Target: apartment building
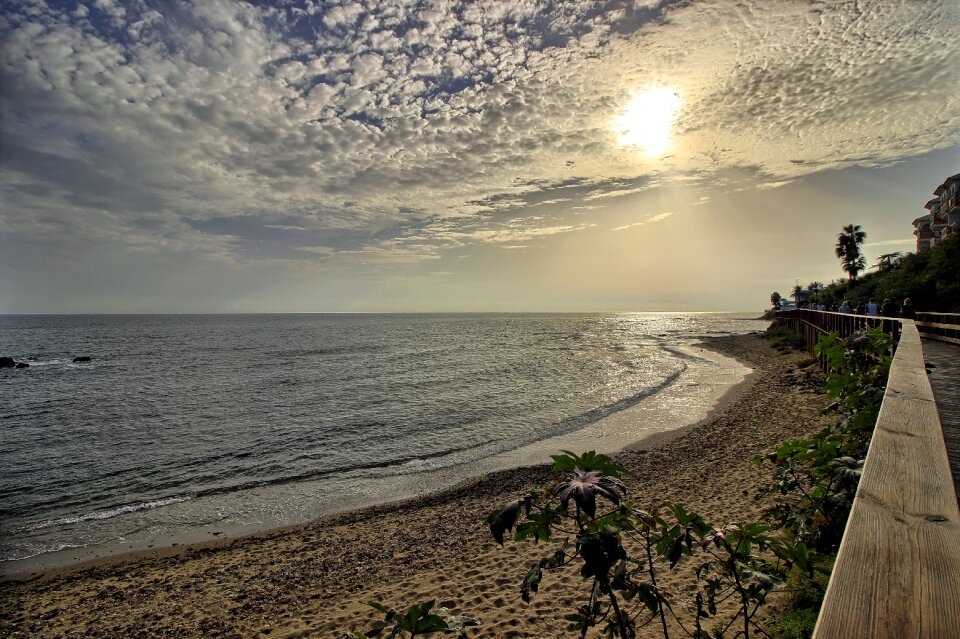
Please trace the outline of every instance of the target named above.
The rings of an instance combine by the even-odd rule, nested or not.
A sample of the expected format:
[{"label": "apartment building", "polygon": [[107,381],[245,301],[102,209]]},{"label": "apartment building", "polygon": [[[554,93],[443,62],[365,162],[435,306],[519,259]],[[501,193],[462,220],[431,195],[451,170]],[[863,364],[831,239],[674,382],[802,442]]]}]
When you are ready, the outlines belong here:
[{"label": "apartment building", "polygon": [[934,192],[934,198],[929,200],[924,206],[928,214],[917,218],[913,222],[917,252],[925,251],[936,245],[945,238],[955,233],[960,233],[960,204],[958,204],[958,191],[960,191],[960,173],[947,178]]}]

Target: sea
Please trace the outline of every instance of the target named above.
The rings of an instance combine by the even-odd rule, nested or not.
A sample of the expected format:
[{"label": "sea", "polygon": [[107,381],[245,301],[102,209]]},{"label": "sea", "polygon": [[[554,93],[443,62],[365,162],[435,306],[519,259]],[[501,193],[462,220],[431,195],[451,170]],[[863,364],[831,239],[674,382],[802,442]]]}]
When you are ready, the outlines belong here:
[{"label": "sea", "polygon": [[0,315],[0,354],[30,365],[0,371],[0,575],[18,574],[130,551],[227,538],[315,519],[319,516],[422,495],[498,469],[548,462],[559,449],[615,451],[639,440],[701,420],[719,396],[750,372],[743,364],[699,346],[703,338],[760,331],[769,324],[750,313],[622,313],[614,314],[290,314],[184,315]]}]

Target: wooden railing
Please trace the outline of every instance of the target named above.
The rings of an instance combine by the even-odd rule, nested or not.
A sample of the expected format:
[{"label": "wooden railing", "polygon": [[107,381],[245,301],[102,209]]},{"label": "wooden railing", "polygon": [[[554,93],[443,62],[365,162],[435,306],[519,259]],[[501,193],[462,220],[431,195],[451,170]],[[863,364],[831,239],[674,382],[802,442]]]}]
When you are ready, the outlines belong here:
[{"label": "wooden railing", "polygon": [[904,320],[899,345],[891,367],[888,383],[854,502],[814,633],[814,639],[860,638],[864,639],[935,638],[960,637],[960,515],[934,397],[925,370],[920,336],[912,320]]},{"label": "wooden railing", "polygon": [[[899,343],[853,505],[814,632],[813,639],[935,639],[960,636],[960,515],[937,409],[925,369],[920,334],[913,320],[901,320]],[[865,327],[857,315],[848,320],[795,315],[782,318],[817,331],[832,323],[841,335]],[[816,311],[790,311],[786,313],[824,314]]]},{"label": "wooden railing", "polygon": [[900,318],[881,317],[802,309],[775,312],[775,317],[788,323],[796,333],[804,338],[807,351],[812,353],[820,336],[832,332],[836,332],[842,337],[847,337],[853,333],[869,327],[879,327],[892,336],[895,345],[899,337],[901,322]]},{"label": "wooden railing", "polygon": [[922,337],[956,344],[960,344],[960,313],[939,313],[917,312],[916,325]]}]

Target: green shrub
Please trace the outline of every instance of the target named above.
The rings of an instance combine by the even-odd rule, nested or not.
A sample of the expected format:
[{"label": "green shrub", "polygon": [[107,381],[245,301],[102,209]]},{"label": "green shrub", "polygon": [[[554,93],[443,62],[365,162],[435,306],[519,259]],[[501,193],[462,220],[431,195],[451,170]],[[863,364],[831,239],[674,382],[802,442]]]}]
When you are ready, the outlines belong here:
[{"label": "green shrub", "polygon": [[784,613],[780,619],[776,622],[771,630],[772,639],[810,639],[816,624],[818,613],[810,609],[796,609]]},{"label": "green shrub", "polygon": [[[514,541],[547,542],[561,534],[567,540],[563,547],[531,564],[520,586],[521,599],[528,602],[537,593],[546,574],[576,565],[585,584],[585,602],[565,618],[583,638],[593,627],[601,627],[604,637],[635,638],[637,629],[658,621],[664,638],[670,638],[668,618],[681,625],[684,634],[699,639],[724,636],[733,626],[737,637],[763,634],[753,619],[772,591],[782,585],[793,564],[809,572],[808,551],[802,542],[788,543],[768,526],[751,522],[714,527],[680,505],[666,502],[644,511],[624,501],[626,488],[620,479],[624,470],[605,456],[591,451],[580,456],[566,451],[554,457],[554,471],[562,475],[549,489],[531,492],[490,514],[488,521],[494,540],[503,545],[506,533],[514,531]],[[680,616],[681,607],[672,605],[671,594],[660,586],[663,570],[674,568],[685,556],[696,562],[695,581],[685,590],[693,607],[685,618]],[[728,600],[737,604],[737,613],[731,618],[717,618],[719,604]],[[701,624],[714,618],[720,621],[709,634]]]},{"label": "green shrub", "polygon": [[805,344],[804,339],[798,335],[789,325],[787,322],[778,319],[773,321],[764,334],[764,338],[770,341],[772,347],[781,353],[785,353],[805,349]]}]

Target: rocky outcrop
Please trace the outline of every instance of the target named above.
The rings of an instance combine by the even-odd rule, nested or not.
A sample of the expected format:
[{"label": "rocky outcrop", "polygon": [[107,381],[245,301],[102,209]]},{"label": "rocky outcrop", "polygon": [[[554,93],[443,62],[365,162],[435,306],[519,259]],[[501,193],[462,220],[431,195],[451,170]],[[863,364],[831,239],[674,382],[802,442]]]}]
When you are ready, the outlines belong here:
[{"label": "rocky outcrop", "polygon": [[0,357],[0,368],[12,368],[16,366],[16,363],[12,357]]},{"label": "rocky outcrop", "polygon": [[90,362],[92,357],[88,356],[80,356],[73,358],[73,363],[83,362]]},{"label": "rocky outcrop", "polygon": [[18,369],[29,368],[30,366],[28,363],[24,362],[19,362],[14,366]]}]

